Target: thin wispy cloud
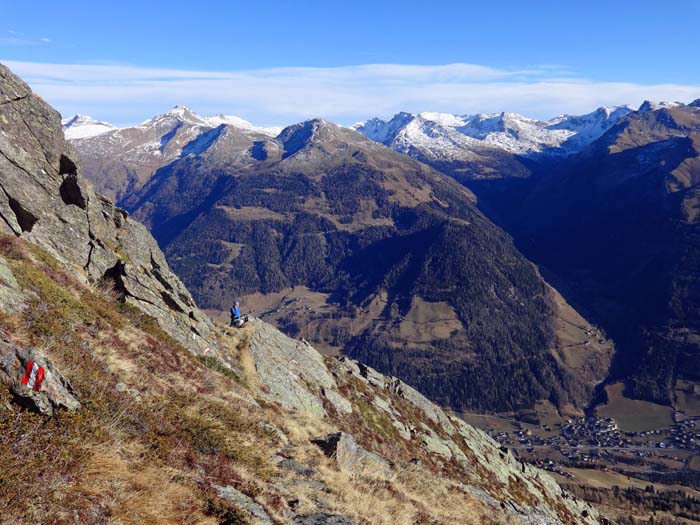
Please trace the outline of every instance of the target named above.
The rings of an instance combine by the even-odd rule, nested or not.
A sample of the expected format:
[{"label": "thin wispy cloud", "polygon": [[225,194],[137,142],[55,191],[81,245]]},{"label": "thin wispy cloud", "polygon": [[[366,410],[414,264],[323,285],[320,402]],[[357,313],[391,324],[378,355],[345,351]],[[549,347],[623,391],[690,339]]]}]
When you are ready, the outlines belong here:
[{"label": "thin wispy cloud", "polygon": [[287,123],[318,116],[345,124],[373,116],[388,117],[399,111],[442,111],[462,114],[467,113],[511,111],[542,118],[562,113],[584,113],[602,105],[627,104],[637,105],[646,99],[656,100],[687,101],[700,97],[700,86],[672,84],[645,85],[627,82],[596,82],[575,76],[566,66],[550,65],[505,69],[473,64],[422,65],[376,64],[326,68],[300,67],[271,68],[228,72],[154,68],[107,64],[55,64],[7,61],[7,65],[26,80],[32,88],[65,114],[80,112],[120,124],[139,122],[176,104],[186,104],[202,114],[221,113],[236,114],[261,124]]},{"label": "thin wispy cloud", "polygon": [[24,33],[13,30],[8,30],[7,33],[10,36],[0,36],[0,47],[13,47],[36,46],[44,44],[52,43],[52,40],[46,37],[38,38],[30,38],[25,36]]}]

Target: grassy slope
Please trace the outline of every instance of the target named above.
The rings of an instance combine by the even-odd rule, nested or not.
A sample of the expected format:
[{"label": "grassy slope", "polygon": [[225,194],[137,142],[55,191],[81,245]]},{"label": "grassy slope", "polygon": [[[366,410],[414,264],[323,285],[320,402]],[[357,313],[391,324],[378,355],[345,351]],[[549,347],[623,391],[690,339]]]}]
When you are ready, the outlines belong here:
[{"label": "grassy slope", "polygon": [[[345,418],[344,427],[354,433],[360,442],[405,465],[391,481],[360,479],[341,473],[307,439],[334,429],[329,422],[288,415],[274,406],[254,404],[248,384],[254,380],[245,361],[245,340],[222,336],[220,344],[229,357],[242,363],[237,374],[223,367],[214,359],[201,359],[187,352],[143,314],[114,300],[108,291],[83,286],[55,261],[31,245],[11,237],[1,237],[0,251],[25,291],[34,297],[24,313],[0,315],[1,336],[16,344],[37,346],[72,383],[83,406],[77,413],[60,411],[51,419],[17,409],[6,390],[0,390],[0,523],[93,523],[186,524],[245,523],[245,516],[235,507],[216,497],[210,484],[231,485],[255,498],[278,521],[286,505],[279,481],[289,477],[268,459],[276,451],[315,467],[327,489],[327,496],[334,511],[375,524],[454,523],[505,523],[500,519],[485,517],[483,505],[467,491],[457,490],[450,478],[459,474],[396,438],[395,431],[368,402],[356,401],[354,415]],[[297,488],[293,494],[302,510],[318,496],[311,489]],[[363,385],[345,384],[345,389],[362,391]],[[410,465],[411,457],[421,457],[422,466]],[[270,429],[269,421],[282,430],[282,435]]]}]

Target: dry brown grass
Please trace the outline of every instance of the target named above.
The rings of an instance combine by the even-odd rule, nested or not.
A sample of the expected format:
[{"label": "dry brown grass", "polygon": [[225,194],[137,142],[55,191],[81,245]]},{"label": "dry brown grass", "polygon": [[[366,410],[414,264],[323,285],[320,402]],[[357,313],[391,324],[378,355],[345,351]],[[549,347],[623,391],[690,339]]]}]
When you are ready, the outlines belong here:
[{"label": "dry brown grass", "polygon": [[32,340],[72,383],[83,406],[77,414],[60,411],[50,419],[15,408],[4,388],[0,400],[0,523],[126,523],[155,524],[176,523],[201,524],[218,522],[208,514],[224,512],[233,515],[230,509],[212,508],[210,483],[229,484],[241,480],[240,469],[261,484],[273,474],[267,456],[275,440],[258,424],[263,415],[252,405],[249,393],[229,377],[207,368],[157,327],[156,323],[131,307],[120,303],[109,289],[85,286],[60,271],[49,256],[17,239],[1,237],[0,251],[9,261],[24,288],[34,291],[40,311],[48,316],[20,314],[0,316],[0,329],[6,337],[21,346]]},{"label": "dry brown grass", "polygon": [[[491,523],[478,499],[447,478],[461,479],[448,463],[434,461],[415,440],[410,444],[399,438],[385,415],[370,403],[375,392],[360,381],[347,380],[342,386],[355,403],[353,414],[324,419],[283,411],[279,406],[253,399],[259,387],[248,345],[253,326],[234,331],[219,326],[219,357],[242,372],[242,382],[211,363],[201,362],[161,330],[154,321],[132,307],[118,302],[110,289],[88,287],[55,271],[47,255],[30,251],[22,241],[0,237],[0,254],[26,267],[24,283],[59,317],[54,325],[24,314],[0,314],[0,332],[20,346],[32,340],[73,384],[82,406],[76,414],[59,410],[51,419],[17,409],[5,389],[0,389],[0,524],[182,524],[203,525],[244,523],[244,515],[231,504],[217,498],[211,484],[230,485],[256,499],[277,522],[284,523],[289,499],[299,499],[298,512],[313,512],[320,507],[373,525],[470,524]],[[343,473],[309,439],[340,429],[353,433],[360,444],[396,463],[397,475],[388,481]],[[272,454],[281,454],[315,468],[327,491],[300,485],[287,492],[278,483],[280,477],[292,482],[292,473],[280,471],[271,460]],[[417,425],[425,418],[406,402],[394,397],[391,401],[409,423]],[[412,458],[420,459],[423,466],[411,465]],[[282,437],[269,424],[281,429]]]},{"label": "dry brown grass", "polygon": [[162,466],[156,467],[139,459],[143,456],[136,450],[130,450],[125,447],[109,447],[101,446],[93,450],[82,471],[78,483],[68,490],[81,498],[98,500],[103,511],[116,523],[165,525],[175,523],[200,524],[217,522],[203,515],[204,508],[199,494],[190,485],[177,481],[182,478],[182,471]]},{"label": "dry brown grass", "polygon": [[[486,514],[486,510],[476,498],[461,490],[456,489],[454,483],[434,476],[429,472],[415,466],[399,471],[393,480],[374,479],[370,476],[359,477],[339,471],[333,462],[312,449],[295,449],[296,459],[314,467],[319,472],[319,479],[325,483],[329,492],[326,502],[332,511],[344,515],[376,525],[460,524],[469,525],[483,523],[482,517]],[[295,495],[300,501],[300,508],[313,507],[313,502],[318,496],[317,492],[299,487]]]}]

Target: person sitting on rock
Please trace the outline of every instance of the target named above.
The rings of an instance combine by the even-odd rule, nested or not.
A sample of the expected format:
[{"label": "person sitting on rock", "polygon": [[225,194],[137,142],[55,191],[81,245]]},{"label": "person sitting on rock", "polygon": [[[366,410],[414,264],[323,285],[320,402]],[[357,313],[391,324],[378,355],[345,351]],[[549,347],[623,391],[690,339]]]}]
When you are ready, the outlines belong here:
[{"label": "person sitting on rock", "polygon": [[230,310],[231,317],[231,321],[230,326],[239,328],[243,326],[248,320],[247,315],[245,318],[241,317],[240,302],[236,301]]}]

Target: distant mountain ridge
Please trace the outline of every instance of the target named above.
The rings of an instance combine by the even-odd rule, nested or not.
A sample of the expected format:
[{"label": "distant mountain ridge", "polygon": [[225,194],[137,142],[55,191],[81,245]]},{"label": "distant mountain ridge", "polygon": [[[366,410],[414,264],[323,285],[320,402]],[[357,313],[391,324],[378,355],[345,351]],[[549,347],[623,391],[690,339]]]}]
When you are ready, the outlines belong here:
[{"label": "distant mountain ridge", "polygon": [[156,170],[168,163],[201,147],[201,139],[220,126],[228,126],[247,134],[262,138],[276,135],[282,128],[268,128],[255,126],[246,120],[234,116],[218,115],[204,118],[185,106],[176,106],[170,110],[145,121],[139,125],[120,128],[79,115],[63,121],[65,134],[82,156],[86,176],[93,180],[97,190],[118,202],[128,193],[135,191],[145,184]]},{"label": "distant mountain ridge", "polygon": [[[184,121],[193,124],[215,127],[224,124],[273,136],[277,135],[283,128],[282,126],[272,127],[256,126],[248,121],[237,116],[220,114],[204,117],[200,116],[185,106],[176,106],[165,113],[156,116],[143,122],[139,126],[146,126],[155,121],[172,116],[180,117]],[[121,128],[108,122],[96,120],[86,115],[76,114],[71,117],[61,119],[66,139],[71,140],[96,136],[106,132],[138,126],[126,126]]]},{"label": "distant mountain ridge", "polygon": [[[618,119],[630,111],[628,107],[605,107],[583,116],[562,116],[546,121],[539,121],[511,113],[460,116],[443,113],[400,113],[387,122],[376,118],[350,126],[369,138],[415,158],[451,175],[460,181],[504,176],[525,178],[530,172],[518,157],[545,154],[563,155],[576,151],[598,137]],[[235,116],[219,115],[203,117],[184,106],[176,106],[167,112],[149,119],[138,125],[120,128],[79,114],[63,121],[66,136],[81,154],[87,177],[93,180],[98,190],[118,202],[141,188],[158,169],[180,157],[197,151],[217,127],[227,126],[246,134],[257,135],[261,141],[282,132],[283,127],[261,127]]]},{"label": "distant mountain ridge", "polygon": [[351,126],[372,139],[403,153],[410,153],[415,150],[424,156],[435,160],[468,159],[474,150],[493,149],[519,155],[550,154],[559,155],[572,153],[599,137],[616,122],[632,110],[627,106],[600,107],[591,113],[579,116],[562,115],[547,121],[540,121],[512,113],[464,115],[455,115],[447,113],[400,113],[387,121],[376,118]]}]

